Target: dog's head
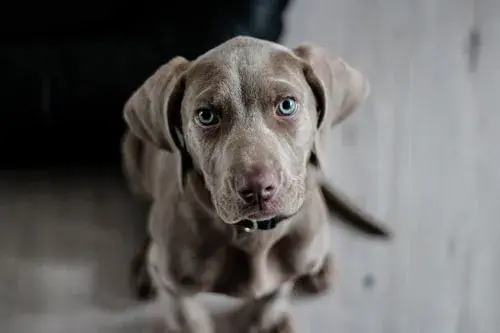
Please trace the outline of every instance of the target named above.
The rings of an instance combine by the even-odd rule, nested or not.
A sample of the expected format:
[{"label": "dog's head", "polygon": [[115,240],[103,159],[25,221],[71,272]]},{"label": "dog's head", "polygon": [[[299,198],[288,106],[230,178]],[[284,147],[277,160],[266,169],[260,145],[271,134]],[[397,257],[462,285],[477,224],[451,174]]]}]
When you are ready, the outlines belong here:
[{"label": "dog's head", "polygon": [[174,58],[155,73],[134,93],[125,106],[125,118],[132,133],[162,149],[179,154],[179,176],[182,180],[191,169],[197,171],[202,177],[216,211],[223,221],[232,224],[244,219],[259,220],[291,215],[298,211],[304,201],[306,193],[305,181],[308,163],[313,159],[315,163],[327,163],[319,147],[320,133],[342,120],[368,95],[368,83],[361,74],[342,61],[329,59],[323,49],[310,45],[304,45],[292,50],[274,43],[248,37],[236,37],[207,52],[192,62],[180,57]]}]

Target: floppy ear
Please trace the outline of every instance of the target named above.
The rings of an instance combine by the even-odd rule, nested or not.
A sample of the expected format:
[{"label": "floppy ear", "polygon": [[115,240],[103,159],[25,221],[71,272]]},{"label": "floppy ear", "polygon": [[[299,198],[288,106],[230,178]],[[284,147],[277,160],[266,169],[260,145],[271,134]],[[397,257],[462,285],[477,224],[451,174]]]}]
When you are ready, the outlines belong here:
[{"label": "floppy ear", "polygon": [[180,138],[177,137],[175,130],[180,130],[180,106],[184,89],[183,84],[182,75],[190,63],[184,57],[176,57],[158,69],[152,76],[148,78],[138,90],[136,90],[126,103],[124,109],[124,118],[132,133],[141,139],[153,144],[159,148],[172,152],[181,145]]},{"label": "floppy ear", "polygon": [[343,60],[339,58],[332,60],[324,49],[310,44],[304,44],[294,49],[294,53],[304,62],[304,75],[315,96],[318,114],[318,130],[316,135],[312,158],[314,164],[320,165],[327,163],[326,157],[322,151],[326,146],[328,139],[329,129],[342,121],[356,110],[368,96],[370,91],[370,86],[368,80],[358,71],[350,66]]},{"label": "floppy ear", "polygon": [[180,179],[184,181],[184,172],[191,162],[184,145],[181,120],[181,106],[184,90],[184,72],[188,69],[190,62],[182,57],[175,57],[166,64],[162,66],[136,90],[126,103],[124,109],[124,118],[129,128],[131,133],[140,139],[153,145],[160,149],[172,152],[180,152],[178,170]]}]

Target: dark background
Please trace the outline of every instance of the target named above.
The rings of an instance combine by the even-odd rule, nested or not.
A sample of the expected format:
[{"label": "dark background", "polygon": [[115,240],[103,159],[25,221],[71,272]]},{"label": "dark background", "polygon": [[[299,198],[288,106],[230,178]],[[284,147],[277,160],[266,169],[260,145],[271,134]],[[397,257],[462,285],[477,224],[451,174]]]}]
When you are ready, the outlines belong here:
[{"label": "dark background", "polygon": [[73,168],[116,167],[120,159],[120,139],[123,132],[122,107],[133,91],[160,66],[176,55],[192,59],[235,35],[248,35],[278,42],[283,29],[282,17],[289,0],[225,0],[221,1],[162,1],[155,4],[146,2],[98,2],[46,3],[42,6],[33,6],[26,3],[18,3],[0,14],[0,28],[3,41],[0,56],[0,168],[7,169]]}]

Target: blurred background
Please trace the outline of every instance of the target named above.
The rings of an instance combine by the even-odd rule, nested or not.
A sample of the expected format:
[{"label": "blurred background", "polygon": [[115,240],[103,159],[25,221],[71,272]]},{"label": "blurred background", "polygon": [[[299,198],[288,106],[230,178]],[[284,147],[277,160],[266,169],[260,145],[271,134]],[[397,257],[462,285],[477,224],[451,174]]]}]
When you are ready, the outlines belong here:
[{"label": "blurred background", "polygon": [[158,4],[98,2],[48,3],[33,7],[20,3],[1,12],[0,88],[0,333],[102,333],[155,332],[157,315],[153,306],[134,301],[129,284],[130,261],[145,237],[145,209],[128,193],[119,166],[119,141],[124,128],[121,111],[125,100],[154,70],[174,56],[179,55],[192,59],[234,35],[249,35],[295,46],[304,41],[314,42],[342,56],[371,80],[372,93],[364,107],[332,133],[332,180],[361,205],[391,226],[397,238],[390,244],[367,240],[338,228],[333,228],[333,248],[339,268],[334,292],[324,297],[300,302],[294,308],[305,331],[321,333],[500,333],[500,97],[500,2],[495,0],[250,0],[228,1],[164,1]]}]

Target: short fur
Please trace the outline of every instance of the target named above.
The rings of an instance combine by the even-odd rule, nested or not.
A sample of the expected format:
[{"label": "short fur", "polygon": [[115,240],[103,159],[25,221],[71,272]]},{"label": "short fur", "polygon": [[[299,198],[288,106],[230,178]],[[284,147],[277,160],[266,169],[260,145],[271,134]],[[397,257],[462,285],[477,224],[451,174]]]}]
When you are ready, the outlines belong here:
[{"label": "short fur", "polygon": [[[328,160],[326,149],[330,129],[354,111],[369,94],[369,84],[364,76],[340,59],[331,59],[322,48],[306,44],[292,50],[277,44],[249,37],[236,37],[209,51],[192,62],[178,56],[160,68],[136,91],[125,105],[124,116],[130,130],[125,136],[123,143],[125,173],[134,192],[152,202],[149,220],[150,245],[147,251],[148,270],[161,299],[168,300],[178,310],[166,322],[172,332],[209,332],[214,323],[210,316],[206,315],[194,298],[199,292],[214,292],[248,299],[251,304],[263,302],[287,283],[293,283],[307,291],[315,293],[327,290],[331,283],[333,271],[332,257],[329,251],[329,213],[336,214],[366,233],[387,236],[386,231],[335,191],[322,174]],[[241,200],[233,184],[256,164],[266,167],[279,180],[277,193],[269,204],[272,210],[289,217],[272,230],[243,233],[234,224],[256,213]],[[285,314],[272,320],[254,320],[252,332],[293,332],[293,326]],[[201,128],[195,121],[196,110],[207,107],[216,110],[221,116],[220,124],[214,129]],[[296,99],[299,109],[295,116],[285,119],[276,116],[277,102],[290,96]]]}]

